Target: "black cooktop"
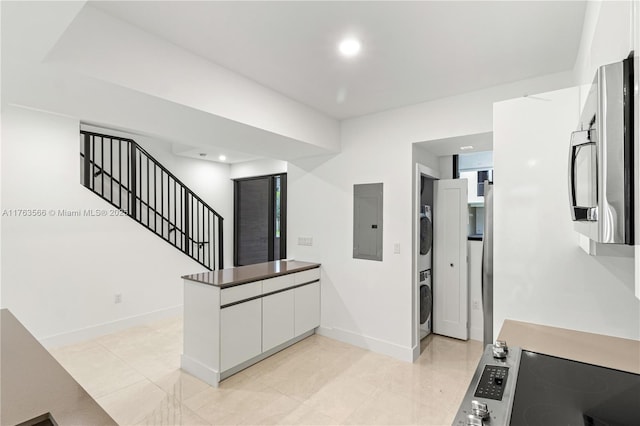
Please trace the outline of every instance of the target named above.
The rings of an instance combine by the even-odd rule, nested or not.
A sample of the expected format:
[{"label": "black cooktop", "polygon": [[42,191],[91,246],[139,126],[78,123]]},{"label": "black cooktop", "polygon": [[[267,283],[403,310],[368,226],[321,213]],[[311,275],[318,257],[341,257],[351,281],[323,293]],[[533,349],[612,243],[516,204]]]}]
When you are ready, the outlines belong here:
[{"label": "black cooktop", "polygon": [[640,425],[640,375],[536,353],[523,350],[518,374],[510,424],[514,426],[562,425],[573,426],[603,426]]}]

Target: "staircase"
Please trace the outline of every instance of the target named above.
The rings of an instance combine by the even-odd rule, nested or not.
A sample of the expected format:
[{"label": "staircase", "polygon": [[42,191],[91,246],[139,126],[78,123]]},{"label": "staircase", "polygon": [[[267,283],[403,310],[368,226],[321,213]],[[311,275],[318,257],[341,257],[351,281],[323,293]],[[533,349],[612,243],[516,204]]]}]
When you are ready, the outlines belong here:
[{"label": "staircase", "polygon": [[82,130],[80,131],[81,147],[80,151],[82,184],[134,220],[209,270],[221,269],[223,265],[223,218],[213,209],[132,139],[123,138]]}]

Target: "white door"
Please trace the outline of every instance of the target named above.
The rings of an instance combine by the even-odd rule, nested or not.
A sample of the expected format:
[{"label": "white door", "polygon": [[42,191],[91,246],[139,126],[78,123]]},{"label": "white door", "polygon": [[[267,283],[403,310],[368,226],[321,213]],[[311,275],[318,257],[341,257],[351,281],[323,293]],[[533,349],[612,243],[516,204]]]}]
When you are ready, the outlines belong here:
[{"label": "white door", "polygon": [[464,340],[468,340],[468,295],[467,272],[467,230],[468,222],[467,179],[453,179],[451,180],[435,180],[434,185],[434,204],[433,221],[434,241],[433,245],[434,263],[432,274],[433,280],[433,329],[434,333]]}]

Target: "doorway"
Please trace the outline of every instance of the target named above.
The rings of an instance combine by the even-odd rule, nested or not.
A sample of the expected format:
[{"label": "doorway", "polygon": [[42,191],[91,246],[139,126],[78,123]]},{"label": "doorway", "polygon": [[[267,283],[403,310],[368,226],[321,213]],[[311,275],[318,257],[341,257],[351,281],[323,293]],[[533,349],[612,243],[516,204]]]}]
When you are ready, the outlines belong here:
[{"label": "doorway", "polygon": [[467,244],[467,184],[465,180],[451,179],[439,179],[439,172],[416,162],[415,176],[414,213],[415,222],[414,269],[414,289],[415,335],[414,358],[418,356],[423,346],[420,342],[431,333],[444,335],[464,340],[468,339],[467,310]]},{"label": "doorway", "polygon": [[286,174],[271,175],[239,179],[234,180],[234,266],[241,266],[277,260],[286,258]]}]

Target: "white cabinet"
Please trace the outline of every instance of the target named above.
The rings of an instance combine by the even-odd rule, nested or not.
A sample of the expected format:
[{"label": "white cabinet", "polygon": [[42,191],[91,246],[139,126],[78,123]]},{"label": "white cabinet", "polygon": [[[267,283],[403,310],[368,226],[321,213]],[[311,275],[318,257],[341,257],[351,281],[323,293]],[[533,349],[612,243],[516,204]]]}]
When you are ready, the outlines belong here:
[{"label": "white cabinet", "polygon": [[265,352],[289,340],[294,338],[294,290],[289,290],[268,296],[262,298],[262,351]]},{"label": "white cabinet", "polygon": [[291,267],[292,262],[281,263],[274,267],[271,263],[267,265],[275,270],[275,274],[255,274],[249,282],[246,277],[246,272],[258,268],[252,265],[242,270],[227,271],[226,275],[218,272],[212,273],[211,278],[239,275],[245,272],[240,283],[230,281],[223,286],[203,281],[202,274],[185,277],[184,310],[184,351],[181,358],[181,368],[211,385],[217,386],[220,381],[265,358],[288,345],[292,345],[310,335],[320,323],[320,271],[318,267],[278,274],[282,268]]},{"label": "white cabinet", "polygon": [[295,307],[295,312],[294,331],[295,335],[299,335],[319,326],[320,324],[320,282],[314,282],[294,289]]},{"label": "white cabinet", "polygon": [[257,299],[245,302],[221,309],[220,314],[220,356],[221,370],[223,371],[235,366],[256,356],[262,352],[262,303],[261,299]]}]

